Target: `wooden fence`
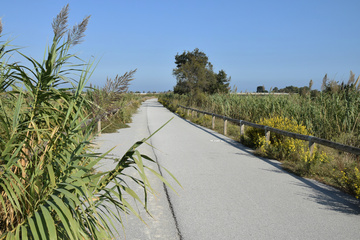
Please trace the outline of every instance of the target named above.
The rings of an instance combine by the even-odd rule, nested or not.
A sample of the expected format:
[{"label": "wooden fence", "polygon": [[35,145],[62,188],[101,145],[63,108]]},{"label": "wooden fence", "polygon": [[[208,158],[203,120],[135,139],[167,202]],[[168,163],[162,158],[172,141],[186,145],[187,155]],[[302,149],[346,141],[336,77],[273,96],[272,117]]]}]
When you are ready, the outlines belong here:
[{"label": "wooden fence", "polygon": [[305,135],[300,134],[286,131],[271,127],[263,125],[257,124],[242,120],[234,119],[224,116],[195,109],[194,108],[186,107],[181,105],[177,105],[180,107],[187,110],[189,115],[192,110],[192,115],[196,112],[212,116],[212,129],[216,128],[215,127],[215,117],[217,117],[224,120],[224,135],[227,135],[227,125],[228,121],[236,123],[240,125],[240,136],[245,135],[245,125],[250,126],[256,128],[263,129],[267,142],[269,142],[270,138],[270,132],[278,133],[279,134],[293,138],[303,140],[309,142],[309,146],[310,154],[312,154],[314,149],[315,143],[322,145],[342,151],[350,153],[357,155],[360,155],[360,148],[358,148],[342,144],[319,138],[313,136]]},{"label": "wooden fence", "polygon": [[113,115],[117,113],[121,108],[125,108],[129,106],[134,103],[131,100],[127,105],[123,106],[117,108],[106,112],[102,114],[97,116],[97,117],[89,119],[85,122],[85,125],[89,125],[92,121],[93,122],[97,123],[97,129],[96,133],[100,135],[101,131],[101,122],[102,120],[110,115]]}]

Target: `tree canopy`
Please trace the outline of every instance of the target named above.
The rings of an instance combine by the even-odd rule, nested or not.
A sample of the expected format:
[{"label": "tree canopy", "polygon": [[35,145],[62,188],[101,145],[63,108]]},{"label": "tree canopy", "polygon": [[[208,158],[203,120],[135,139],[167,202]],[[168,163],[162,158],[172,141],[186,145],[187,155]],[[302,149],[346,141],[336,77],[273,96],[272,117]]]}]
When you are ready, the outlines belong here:
[{"label": "tree canopy", "polygon": [[218,92],[229,92],[229,83],[231,78],[227,76],[224,70],[220,70],[219,73],[214,73],[213,69],[213,65],[209,62],[206,54],[202,52],[196,47],[192,52],[186,51],[179,55],[178,53],[175,57],[176,68],[173,69],[173,74],[176,78],[177,82],[176,86],[174,88],[174,93],[183,94],[189,94],[187,93],[195,94],[200,92],[204,92],[212,94]]}]

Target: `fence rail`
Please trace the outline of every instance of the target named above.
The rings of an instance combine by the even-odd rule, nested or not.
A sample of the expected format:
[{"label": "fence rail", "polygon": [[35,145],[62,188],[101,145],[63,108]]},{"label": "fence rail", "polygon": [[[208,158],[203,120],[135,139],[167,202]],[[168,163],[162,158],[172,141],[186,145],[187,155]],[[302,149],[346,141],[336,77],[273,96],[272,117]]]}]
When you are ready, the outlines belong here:
[{"label": "fence rail", "polygon": [[110,115],[113,115],[117,113],[121,108],[125,108],[129,106],[134,103],[131,100],[129,103],[124,106],[119,107],[106,112],[97,116],[98,117],[87,119],[83,127],[87,126],[88,125],[93,122],[96,123],[97,123],[97,134],[100,135],[101,131],[101,121]]},{"label": "fence rail", "polygon": [[314,147],[315,143],[346,152],[351,153],[356,155],[360,155],[360,148],[358,148],[338,143],[334,142],[324,139],[312,136],[306,135],[290,132],[275,128],[263,125],[252,123],[244,120],[234,119],[228,117],[213,113],[211,113],[188,107],[183,106],[181,105],[177,105],[180,107],[187,110],[213,116],[212,117],[212,128],[215,129],[215,116],[224,120],[224,135],[227,135],[227,123],[228,121],[236,123],[240,125],[240,134],[241,136],[245,134],[245,130],[244,127],[245,125],[257,128],[264,130],[267,142],[270,140],[270,132],[278,133],[279,134],[293,138],[303,140],[309,142],[309,146],[310,154],[312,154]]}]

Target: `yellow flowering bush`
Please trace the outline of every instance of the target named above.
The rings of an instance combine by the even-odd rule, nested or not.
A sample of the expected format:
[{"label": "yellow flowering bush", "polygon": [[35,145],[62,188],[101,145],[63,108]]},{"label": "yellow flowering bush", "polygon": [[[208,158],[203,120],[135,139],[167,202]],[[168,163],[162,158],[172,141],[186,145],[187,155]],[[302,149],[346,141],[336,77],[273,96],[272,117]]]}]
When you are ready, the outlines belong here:
[{"label": "yellow flowering bush", "polygon": [[181,117],[184,118],[186,114],[185,115],[185,110],[179,107],[178,107],[175,112],[177,114]]},{"label": "yellow flowering bush", "polygon": [[341,172],[341,176],[339,179],[340,185],[345,189],[354,195],[355,195],[356,199],[360,197],[360,172],[357,166],[354,167],[350,167],[344,168]]},{"label": "yellow flowering bush", "polygon": [[193,119],[192,117],[192,121],[195,123],[209,128],[210,127],[211,127],[212,116],[203,114],[197,113]]},{"label": "yellow flowering bush", "polygon": [[158,102],[162,104],[162,105],[170,110],[170,111],[175,112],[178,110],[178,102],[177,100],[169,101],[163,98],[159,97]]},{"label": "yellow flowering bush", "polygon": [[[273,157],[279,159],[284,159],[290,157],[294,157],[300,154],[304,156],[304,160],[307,161],[306,156],[311,154],[307,154],[308,150],[308,146],[307,142],[301,140],[295,139],[288,137],[272,132],[270,134],[270,142],[266,143],[265,135],[264,130],[255,128],[251,128],[247,131],[247,135],[250,139],[254,146],[258,148],[260,152],[270,157]],[[309,132],[304,125],[298,124],[294,119],[285,117],[276,116],[269,118],[260,120],[256,123],[263,125],[287,131],[301,134],[305,135],[309,135]]]},{"label": "yellow flowering bush", "polygon": [[205,115],[204,117],[205,121],[209,122],[212,121],[212,116],[209,115]]},{"label": "yellow flowering bush", "polygon": [[354,180],[356,180],[353,184],[355,192],[356,199],[357,198],[359,198],[360,194],[360,173],[358,168],[356,166],[354,169],[355,176]]}]

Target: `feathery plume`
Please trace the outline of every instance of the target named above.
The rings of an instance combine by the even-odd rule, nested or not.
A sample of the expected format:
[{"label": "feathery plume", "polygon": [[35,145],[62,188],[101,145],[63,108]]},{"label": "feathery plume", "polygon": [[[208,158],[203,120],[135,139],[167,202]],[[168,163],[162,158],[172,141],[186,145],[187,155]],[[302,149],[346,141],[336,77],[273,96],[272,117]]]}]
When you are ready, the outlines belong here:
[{"label": "feathery plume", "polygon": [[360,81],[360,74],[356,81],[354,85],[355,85],[356,88],[359,92],[360,88],[360,84],[359,79]]},{"label": "feathery plume", "polygon": [[355,80],[355,74],[351,71],[350,70],[350,75],[347,85],[350,86],[353,84],[354,84]]},{"label": "feathery plume", "polygon": [[125,74],[121,76],[117,75],[114,80],[107,78],[107,80],[104,90],[107,93],[112,93],[110,92],[117,93],[126,93],[128,90],[130,83],[130,81],[134,80],[134,74],[136,73],[137,69],[136,69],[125,73]]},{"label": "feathery plume", "polygon": [[322,83],[321,90],[324,91],[326,90],[328,83],[328,78],[326,73],[322,81]]},{"label": "feathery plume", "polygon": [[85,35],[84,33],[86,30],[90,17],[91,16],[86,16],[80,24],[77,24],[73,26],[72,30],[68,32],[68,43],[70,43],[70,45],[76,45],[82,42]]},{"label": "feathery plume", "polygon": [[53,21],[52,26],[54,33],[56,39],[59,39],[66,33],[68,24],[67,26],[69,8],[69,4],[67,4],[60,12],[57,16]]},{"label": "feathery plume", "polygon": [[0,17],[0,36],[1,34],[3,29],[2,25],[2,21]]}]

